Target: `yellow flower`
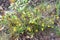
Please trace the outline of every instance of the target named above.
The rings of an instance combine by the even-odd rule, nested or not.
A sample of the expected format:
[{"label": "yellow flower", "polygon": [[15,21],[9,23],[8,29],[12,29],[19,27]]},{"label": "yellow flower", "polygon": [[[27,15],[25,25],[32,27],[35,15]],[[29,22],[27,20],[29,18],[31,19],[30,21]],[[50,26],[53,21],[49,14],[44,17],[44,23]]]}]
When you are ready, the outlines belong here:
[{"label": "yellow flower", "polygon": [[50,25],[47,26],[50,27]]},{"label": "yellow flower", "polygon": [[59,19],[59,16],[55,17],[58,19]]},{"label": "yellow flower", "polygon": [[33,21],[28,22],[34,24],[34,21]]},{"label": "yellow flower", "polygon": [[30,14],[27,15],[30,16]]},{"label": "yellow flower", "polygon": [[41,28],[42,32],[44,29],[45,28]]},{"label": "yellow flower", "polygon": [[37,28],[35,31],[38,32]]},{"label": "yellow flower", "polygon": [[17,20],[19,18],[14,18]]},{"label": "yellow flower", "polygon": [[21,16],[24,18],[24,15]]},{"label": "yellow flower", "polygon": [[17,25],[19,23],[17,20]]},{"label": "yellow flower", "polygon": [[14,33],[16,31],[16,27],[14,27],[13,29]]},{"label": "yellow flower", "polygon": [[54,24],[53,20],[52,23],[53,24]]},{"label": "yellow flower", "polygon": [[21,24],[18,25],[21,26]]},{"label": "yellow flower", "polygon": [[23,14],[26,14],[24,11]]},{"label": "yellow flower", "polygon": [[29,27],[26,28],[28,29],[26,30],[31,31],[31,28]]},{"label": "yellow flower", "polygon": [[44,23],[42,23],[43,28],[44,27]]},{"label": "yellow flower", "polygon": [[32,23],[34,23],[33,21]]},{"label": "yellow flower", "polygon": [[48,5],[47,8],[48,9],[52,6]]}]

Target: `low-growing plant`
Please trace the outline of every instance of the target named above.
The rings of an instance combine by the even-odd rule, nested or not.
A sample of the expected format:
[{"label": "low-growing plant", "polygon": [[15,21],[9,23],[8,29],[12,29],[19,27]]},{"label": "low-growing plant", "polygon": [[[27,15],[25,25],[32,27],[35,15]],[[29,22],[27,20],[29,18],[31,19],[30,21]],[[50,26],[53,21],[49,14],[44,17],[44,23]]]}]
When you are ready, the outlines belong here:
[{"label": "low-growing plant", "polygon": [[[50,9],[52,9],[53,10],[51,4],[47,4],[46,5],[42,3],[40,4],[40,5],[37,5],[36,7],[34,7],[33,8],[28,4],[29,2],[28,0],[25,1],[25,0],[22,1],[21,0],[17,0],[12,6],[10,6],[14,10],[17,12],[14,14],[9,15],[10,13],[7,14],[7,15],[3,16],[2,21],[1,21],[4,25],[7,25],[9,27],[9,30],[11,34],[14,34],[17,33],[17,34],[20,34],[21,33],[24,34],[26,32],[27,34],[32,35],[32,34],[35,34],[36,32],[45,31],[45,30],[47,31],[46,28],[52,28],[52,32],[53,30],[56,30],[55,28],[58,26],[55,24],[55,20],[58,20],[60,17],[57,15],[55,13],[57,12],[53,12],[53,11],[51,12],[51,10]],[[56,6],[54,7],[54,10],[56,10],[55,8],[56,8]],[[42,4],[42,5],[41,4]],[[58,9],[57,10],[58,10]]]}]

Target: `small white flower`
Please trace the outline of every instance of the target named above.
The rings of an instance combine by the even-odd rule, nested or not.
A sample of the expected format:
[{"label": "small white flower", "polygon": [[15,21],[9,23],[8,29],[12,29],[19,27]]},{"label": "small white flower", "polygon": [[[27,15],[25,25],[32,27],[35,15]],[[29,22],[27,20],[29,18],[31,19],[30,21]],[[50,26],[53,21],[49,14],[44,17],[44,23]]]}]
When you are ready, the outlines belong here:
[{"label": "small white flower", "polygon": [[0,17],[1,18],[2,18],[1,14]]}]

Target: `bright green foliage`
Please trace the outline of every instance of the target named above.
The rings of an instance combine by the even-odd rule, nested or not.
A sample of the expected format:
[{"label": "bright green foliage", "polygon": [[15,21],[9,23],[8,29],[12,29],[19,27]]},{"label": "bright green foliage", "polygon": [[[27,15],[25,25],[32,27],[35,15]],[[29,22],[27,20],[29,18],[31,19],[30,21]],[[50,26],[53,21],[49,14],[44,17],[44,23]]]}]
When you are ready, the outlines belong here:
[{"label": "bright green foliage", "polygon": [[[19,33],[23,33],[26,32],[30,34],[33,34],[40,31],[44,31],[46,28],[52,28],[52,30],[56,27],[54,23],[56,18],[58,20],[59,19],[59,16],[58,15],[56,16],[56,14],[53,14],[53,12],[51,12],[51,15],[49,15],[51,10],[50,9],[52,9],[52,7],[51,4],[47,4],[46,5],[43,3],[40,4],[40,5],[37,5],[36,7],[34,7],[33,8],[28,4],[29,2],[28,0],[18,0],[13,5],[10,6],[10,8],[16,11],[16,14],[13,14],[13,15],[9,15],[10,13],[9,14],[4,16],[3,21],[2,22],[5,23],[6,26],[6,22],[8,25],[7,25],[10,29],[9,29],[11,33],[18,33],[19,34]],[[57,10],[59,10],[59,6],[60,4],[58,6],[53,6],[58,9]],[[17,16],[17,13],[19,16]],[[56,12],[55,12],[56,13]],[[47,14],[47,15],[46,15]],[[12,31],[13,30],[13,31]]]}]

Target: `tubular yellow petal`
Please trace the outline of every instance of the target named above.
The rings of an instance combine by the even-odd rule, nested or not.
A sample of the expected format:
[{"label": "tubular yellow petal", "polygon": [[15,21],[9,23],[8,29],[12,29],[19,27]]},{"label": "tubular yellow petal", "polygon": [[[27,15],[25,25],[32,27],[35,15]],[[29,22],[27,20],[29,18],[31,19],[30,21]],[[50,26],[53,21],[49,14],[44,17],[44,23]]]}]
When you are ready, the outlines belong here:
[{"label": "tubular yellow petal", "polygon": [[16,31],[16,27],[15,28],[14,26],[13,31]]},{"label": "tubular yellow petal", "polygon": [[41,28],[42,32],[44,29],[45,28]]}]

